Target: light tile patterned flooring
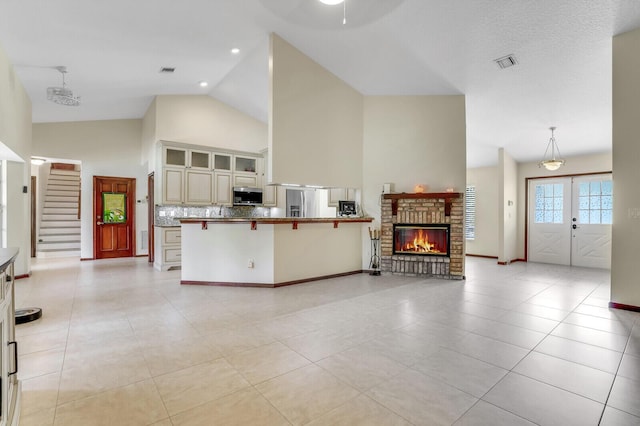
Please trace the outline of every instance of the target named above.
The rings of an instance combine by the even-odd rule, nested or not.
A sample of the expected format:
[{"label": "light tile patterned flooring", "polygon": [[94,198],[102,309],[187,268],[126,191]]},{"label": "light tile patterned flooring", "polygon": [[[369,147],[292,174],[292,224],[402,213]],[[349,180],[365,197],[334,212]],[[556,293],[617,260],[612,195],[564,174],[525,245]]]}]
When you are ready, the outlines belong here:
[{"label": "light tile patterned flooring", "polygon": [[156,272],[142,258],[86,262],[70,259],[37,260],[30,278],[16,281],[17,307],[42,306],[43,319],[17,327],[23,398],[21,426],[74,425],[465,425],[640,425],[640,314],[608,309],[609,271],[520,263],[499,267],[494,260],[467,258],[467,281],[359,275],[275,289],[179,286],[180,271]]}]

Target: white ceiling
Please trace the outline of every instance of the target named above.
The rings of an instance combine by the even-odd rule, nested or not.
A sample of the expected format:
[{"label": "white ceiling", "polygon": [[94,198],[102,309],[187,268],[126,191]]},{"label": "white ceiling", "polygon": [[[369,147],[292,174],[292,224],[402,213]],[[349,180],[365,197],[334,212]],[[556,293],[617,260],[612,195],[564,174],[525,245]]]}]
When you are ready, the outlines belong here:
[{"label": "white ceiling", "polygon": [[[268,87],[268,35],[273,31],[365,95],[403,95],[466,94],[468,167],[496,164],[498,148],[503,147],[517,161],[539,161],[550,135],[548,126],[557,125],[556,137],[563,156],[611,150],[611,36],[640,27],[640,0],[347,0],[347,24],[342,26],[343,6],[323,6],[315,0],[114,0],[103,2],[80,0],[0,0],[0,41],[33,103],[33,122],[76,121],[142,117],[155,94],[208,94],[266,123]],[[83,99],[80,107],[59,106],[46,100],[46,87],[61,85],[61,76],[52,66],[68,66],[67,86]],[[500,71],[493,59],[514,53],[520,64]],[[175,74],[159,74],[162,66],[176,67]],[[211,85],[203,90],[196,83],[206,79]],[[232,46],[242,49],[239,55],[230,54]]]}]

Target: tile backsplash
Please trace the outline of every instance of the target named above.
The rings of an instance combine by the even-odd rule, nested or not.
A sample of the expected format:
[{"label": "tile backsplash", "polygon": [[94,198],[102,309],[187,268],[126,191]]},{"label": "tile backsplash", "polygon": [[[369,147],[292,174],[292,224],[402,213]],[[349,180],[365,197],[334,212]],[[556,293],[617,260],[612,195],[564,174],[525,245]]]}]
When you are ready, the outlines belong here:
[{"label": "tile backsplash", "polygon": [[181,205],[155,205],[155,226],[180,226],[179,218],[211,218],[234,217],[270,217],[270,208],[264,207],[242,206],[235,206],[231,207],[223,206],[190,206],[186,207]]}]

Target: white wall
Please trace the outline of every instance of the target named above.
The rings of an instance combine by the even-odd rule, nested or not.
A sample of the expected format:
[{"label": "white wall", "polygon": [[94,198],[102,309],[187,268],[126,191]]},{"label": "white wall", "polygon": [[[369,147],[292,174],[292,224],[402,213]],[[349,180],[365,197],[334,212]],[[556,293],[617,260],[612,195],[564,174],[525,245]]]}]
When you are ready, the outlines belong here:
[{"label": "white wall", "polygon": [[156,106],[157,98],[154,98],[146,112],[142,120],[141,143],[141,164],[146,164],[148,173],[150,173],[156,169],[156,143],[158,140],[156,133],[157,129],[157,121]]},{"label": "white wall", "polygon": [[362,95],[278,36],[271,34],[270,59],[269,151],[271,160],[272,183],[292,183],[323,186],[360,188],[362,184],[362,115],[363,99]]},{"label": "white wall", "polygon": [[[548,171],[543,168],[539,168],[537,162],[519,163],[518,168],[517,188],[518,200],[517,210],[518,224],[516,248],[517,258],[524,259],[525,255],[525,224],[527,212],[526,211],[526,179],[543,177],[608,172],[612,171],[612,157],[611,153],[599,153],[587,155],[565,158],[566,164],[556,171]],[[618,184],[614,175],[614,200],[619,197],[617,188]],[[561,148],[561,141],[558,142]]]},{"label": "white wall", "polygon": [[612,240],[611,302],[640,307],[640,224],[640,166],[638,162],[640,155],[640,53],[640,28],[614,37],[613,42],[613,166],[614,196]]},{"label": "white wall", "polygon": [[499,224],[498,167],[484,167],[480,168],[467,169],[467,184],[475,186],[476,192],[476,213],[475,236],[475,240],[466,240],[466,253],[475,255],[497,257],[499,252],[498,245],[499,239],[498,228]]},{"label": "white wall", "polygon": [[[0,142],[20,158],[22,162],[8,161],[6,171],[6,190],[7,202],[5,214],[7,224],[6,231],[7,246],[16,247],[21,251],[15,263],[15,275],[24,275],[30,273],[30,193],[23,193],[23,186],[30,187],[30,162],[32,140],[31,131],[31,102],[20,81],[15,75],[13,67],[0,45]],[[11,158],[16,158],[12,153]]]},{"label": "white wall", "polygon": [[[170,141],[252,152],[258,152],[266,148],[268,144],[268,132],[266,123],[257,120],[217,100],[205,95],[198,96],[190,95],[163,95],[157,97],[151,107],[155,106],[155,117],[156,127],[154,143],[160,140]],[[145,125],[145,139],[153,132]],[[147,140],[144,145],[149,149],[149,144]],[[153,119],[151,110],[149,120]]]},{"label": "white wall", "polygon": [[147,230],[147,205],[145,200],[147,193],[147,167],[140,164],[142,120],[115,120],[57,123],[45,123],[33,124],[33,153],[38,156],[81,160],[81,258],[93,259],[93,176],[108,176],[136,178],[136,199],[144,201],[136,204],[136,239],[137,243],[136,254],[144,254],[148,252],[140,249],[142,241],[141,232]]},{"label": "white wall", "polygon": [[507,264],[517,259],[517,219],[516,204],[518,196],[517,191],[517,174],[518,168],[517,164],[509,154],[505,152],[504,148],[499,148],[498,183],[498,210],[499,214],[498,217],[502,219],[498,226],[499,241],[498,262]]}]

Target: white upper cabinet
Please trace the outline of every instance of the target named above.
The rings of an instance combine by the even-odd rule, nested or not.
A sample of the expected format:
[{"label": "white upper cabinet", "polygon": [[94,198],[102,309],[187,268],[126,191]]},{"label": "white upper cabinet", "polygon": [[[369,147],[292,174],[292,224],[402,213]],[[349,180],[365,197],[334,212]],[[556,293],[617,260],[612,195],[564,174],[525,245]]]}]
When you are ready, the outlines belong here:
[{"label": "white upper cabinet", "polygon": [[189,162],[187,166],[189,168],[195,169],[210,170],[211,168],[210,160],[211,154],[210,152],[191,150],[188,151]]},{"label": "white upper cabinet", "polygon": [[253,174],[257,175],[258,159],[255,157],[242,156],[236,155],[234,158],[234,168],[233,172],[241,174]]},{"label": "white upper cabinet", "polygon": [[232,161],[232,155],[230,154],[213,153],[213,170],[218,171],[225,171],[232,172],[232,167],[231,165]]}]

